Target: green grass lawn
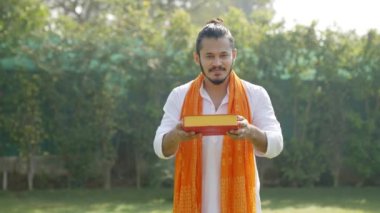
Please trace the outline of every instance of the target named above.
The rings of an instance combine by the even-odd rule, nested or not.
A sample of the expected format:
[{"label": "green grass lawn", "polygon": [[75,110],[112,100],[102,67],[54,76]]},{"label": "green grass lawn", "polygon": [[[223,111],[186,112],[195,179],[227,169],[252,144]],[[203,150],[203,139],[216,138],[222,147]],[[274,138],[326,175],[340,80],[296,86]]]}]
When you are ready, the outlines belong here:
[{"label": "green grass lawn", "polygon": [[[84,189],[72,190],[50,190],[27,192],[0,192],[0,212],[3,213],[127,213],[131,212],[167,213],[171,212],[172,189],[144,189],[140,190],[125,188],[108,191]],[[374,213],[380,212],[380,188],[303,188],[299,189],[287,188],[263,188],[261,193],[263,213],[299,213],[304,212],[317,213],[338,213],[345,212],[349,213],[353,212]]]},{"label": "green grass lawn", "polygon": [[303,188],[297,189],[295,188],[263,188],[261,192],[263,213],[299,213],[303,212],[312,213],[361,213],[376,213],[380,212],[380,188]]}]

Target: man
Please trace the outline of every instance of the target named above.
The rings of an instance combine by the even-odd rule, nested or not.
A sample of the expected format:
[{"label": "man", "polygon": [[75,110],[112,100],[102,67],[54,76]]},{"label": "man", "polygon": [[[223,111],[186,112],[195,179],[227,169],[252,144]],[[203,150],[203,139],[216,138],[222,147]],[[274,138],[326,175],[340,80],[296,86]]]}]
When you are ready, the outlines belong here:
[{"label": "man", "polygon": [[[230,32],[223,24],[221,18],[209,22],[198,34],[194,56],[195,63],[200,66],[201,72],[197,78],[190,82],[175,88],[170,94],[164,107],[164,114],[154,140],[154,151],[160,158],[167,159],[175,156],[174,197],[173,212],[188,213],[200,212],[207,213],[217,213],[221,212],[236,213],[261,212],[259,192],[260,185],[255,160],[255,155],[272,158],[278,155],[282,151],[283,143],[280,125],[275,116],[269,96],[264,88],[239,79],[233,69],[233,64],[237,54],[233,38]],[[224,136],[203,136],[194,132],[185,132],[182,128],[181,119],[187,115],[200,115],[203,114],[238,114],[238,129],[231,130]]]}]

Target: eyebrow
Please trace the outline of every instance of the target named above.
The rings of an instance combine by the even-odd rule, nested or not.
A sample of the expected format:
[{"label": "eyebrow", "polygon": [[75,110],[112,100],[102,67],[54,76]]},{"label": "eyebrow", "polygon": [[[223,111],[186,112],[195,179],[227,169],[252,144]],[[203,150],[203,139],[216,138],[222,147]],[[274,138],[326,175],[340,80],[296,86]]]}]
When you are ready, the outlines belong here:
[{"label": "eyebrow", "polygon": [[[227,51],[223,51],[218,54],[231,54]],[[205,55],[214,55],[214,53],[212,52],[209,52],[205,53]]]}]

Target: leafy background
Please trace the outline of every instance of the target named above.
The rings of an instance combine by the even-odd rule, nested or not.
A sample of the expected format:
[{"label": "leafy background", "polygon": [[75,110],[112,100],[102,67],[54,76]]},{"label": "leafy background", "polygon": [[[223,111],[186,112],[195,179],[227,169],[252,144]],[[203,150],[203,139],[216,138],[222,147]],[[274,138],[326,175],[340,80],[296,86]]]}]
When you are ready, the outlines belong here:
[{"label": "leafy background", "polygon": [[287,31],[282,23],[273,22],[274,11],[269,0],[212,1],[184,0],[180,1],[88,0],[57,1],[29,0],[20,1],[2,0],[0,7],[0,170],[8,175],[8,189],[93,187],[132,186],[172,186],[173,162],[160,160],[153,153],[152,141],[162,115],[162,107],[171,89],[194,78],[200,72],[191,59],[195,40],[198,31],[208,19],[219,16],[223,18],[235,37],[239,54],[235,69],[242,78],[265,87],[270,96],[283,130],[285,147],[283,153],[273,160],[259,159],[259,167],[262,185],[274,186],[379,186],[380,169],[380,34],[373,29],[364,35],[358,35],[354,32],[343,32],[337,29],[317,30],[315,22],[309,26],[299,25]]}]

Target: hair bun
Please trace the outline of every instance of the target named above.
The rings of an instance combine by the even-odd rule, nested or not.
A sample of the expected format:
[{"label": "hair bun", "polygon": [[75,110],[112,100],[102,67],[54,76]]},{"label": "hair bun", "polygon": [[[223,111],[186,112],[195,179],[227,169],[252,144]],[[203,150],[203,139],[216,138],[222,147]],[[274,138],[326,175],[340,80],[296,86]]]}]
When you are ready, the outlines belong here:
[{"label": "hair bun", "polygon": [[211,19],[211,20],[206,23],[208,24],[223,24],[223,19],[219,18],[213,18],[215,19]]}]

